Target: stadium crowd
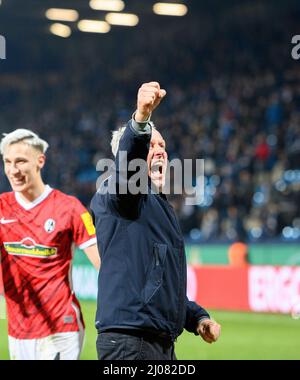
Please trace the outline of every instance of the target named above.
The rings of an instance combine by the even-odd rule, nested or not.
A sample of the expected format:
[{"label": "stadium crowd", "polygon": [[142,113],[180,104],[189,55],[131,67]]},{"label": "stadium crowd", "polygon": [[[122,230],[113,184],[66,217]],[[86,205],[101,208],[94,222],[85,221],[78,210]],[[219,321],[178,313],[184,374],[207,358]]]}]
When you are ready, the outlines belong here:
[{"label": "stadium crowd", "polygon": [[[198,15],[192,23],[190,18],[160,24],[152,28],[144,22],[145,34],[128,30],[116,32],[104,37],[92,36],[78,37],[76,42],[64,41],[56,45],[60,55],[58,60],[53,48],[57,40],[49,36],[49,46],[30,45],[31,63],[26,68],[5,73],[0,78],[0,132],[9,132],[17,128],[27,128],[36,131],[50,144],[44,178],[47,183],[79,198],[85,205],[89,205],[100,173],[95,170],[99,158],[112,158],[110,147],[111,131],[128,121],[135,108],[135,89],[144,81],[158,80],[168,92],[153,121],[168,141],[168,158],[205,158],[205,201],[197,206],[187,206],[182,196],[171,196],[172,201],[186,236],[204,241],[264,239],[277,238],[300,239],[300,63],[291,59],[291,36],[285,31],[285,25],[297,22],[293,14],[285,15],[284,22],[275,24],[263,9],[245,9],[241,15],[224,14],[214,24],[211,17]],[[6,191],[9,185],[1,180],[0,191]],[[123,43],[118,44],[121,35]]]}]

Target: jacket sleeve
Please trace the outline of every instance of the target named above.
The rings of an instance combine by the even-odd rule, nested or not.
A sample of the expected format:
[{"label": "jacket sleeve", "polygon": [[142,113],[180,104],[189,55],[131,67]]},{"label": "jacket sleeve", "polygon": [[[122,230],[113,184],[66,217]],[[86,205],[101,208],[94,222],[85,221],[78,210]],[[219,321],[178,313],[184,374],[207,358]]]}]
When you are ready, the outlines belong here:
[{"label": "jacket sleeve", "polygon": [[[115,166],[116,170],[115,174],[116,186],[116,195],[112,198],[118,211],[122,216],[130,219],[134,219],[138,217],[139,207],[140,201],[142,197],[148,190],[148,176],[147,159],[152,130],[150,125],[148,133],[140,133],[132,126],[132,120],[130,120],[127,125],[123,135],[120,140],[118,151],[116,157]],[[140,181],[140,185],[139,187],[141,190],[135,193],[132,192],[132,186],[137,185],[136,176],[134,175],[138,173],[143,177],[143,181]],[[133,160],[138,160],[142,165],[132,169]]]},{"label": "jacket sleeve", "polygon": [[203,319],[210,319],[210,316],[208,312],[203,308],[199,305],[194,302],[188,300],[187,296],[186,299],[187,305],[186,312],[186,316],[185,329],[190,332],[195,333],[193,334],[198,335],[197,330],[198,322],[202,320]]}]

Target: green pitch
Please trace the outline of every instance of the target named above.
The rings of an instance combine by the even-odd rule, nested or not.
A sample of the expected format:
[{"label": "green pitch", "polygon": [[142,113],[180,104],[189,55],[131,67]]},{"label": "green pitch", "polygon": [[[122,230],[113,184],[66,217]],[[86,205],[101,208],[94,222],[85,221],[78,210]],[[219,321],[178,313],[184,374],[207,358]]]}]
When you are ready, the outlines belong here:
[{"label": "green pitch", "polygon": [[[222,334],[220,339],[217,343],[210,345],[205,343],[198,337],[186,332],[179,337],[176,345],[176,352],[178,359],[267,359],[300,359],[300,320],[294,320],[288,315],[277,315],[246,313],[212,311],[211,314],[218,322],[222,324]],[[96,335],[94,325],[95,303],[91,302],[81,302],[86,325],[86,334],[84,348],[81,357],[84,360],[89,360],[96,359],[95,345]],[[5,320],[0,320],[0,359],[8,359],[7,338],[7,325]]]}]

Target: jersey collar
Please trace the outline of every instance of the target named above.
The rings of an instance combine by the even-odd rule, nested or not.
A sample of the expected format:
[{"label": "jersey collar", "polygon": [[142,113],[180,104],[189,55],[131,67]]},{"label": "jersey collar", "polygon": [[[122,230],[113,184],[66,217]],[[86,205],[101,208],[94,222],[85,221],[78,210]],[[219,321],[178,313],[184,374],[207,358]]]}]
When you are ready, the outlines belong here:
[{"label": "jersey collar", "polygon": [[37,198],[32,202],[26,202],[22,199],[20,194],[19,192],[15,192],[15,196],[16,200],[19,204],[22,207],[26,210],[29,210],[33,208],[45,200],[53,190],[49,185],[46,185],[45,188],[44,192]]}]

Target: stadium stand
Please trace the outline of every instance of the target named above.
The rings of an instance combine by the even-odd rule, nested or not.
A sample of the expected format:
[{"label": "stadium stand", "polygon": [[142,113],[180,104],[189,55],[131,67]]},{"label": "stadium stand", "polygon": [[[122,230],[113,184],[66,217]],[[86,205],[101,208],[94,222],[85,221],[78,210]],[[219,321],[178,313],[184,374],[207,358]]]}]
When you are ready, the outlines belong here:
[{"label": "stadium stand", "polygon": [[[109,143],[112,130],[126,122],[135,107],[135,90],[140,83],[154,78],[162,83],[168,94],[161,108],[154,117],[154,122],[167,138],[169,158],[205,158],[205,200],[200,206],[187,206],[181,196],[173,196],[172,200],[185,235],[195,241],[257,241],[273,239],[300,241],[300,63],[291,58],[291,30],[296,31],[300,8],[274,8],[272,16],[269,8],[257,2],[246,2],[244,7],[240,5],[218,15],[211,12],[194,14],[180,20],[156,21],[157,28],[153,28],[153,19],[144,20],[142,33],[126,30],[118,30],[98,40],[93,36],[79,36],[69,41],[59,41],[54,37],[41,37],[24,42],[23,48],[17,46],[13,54],[23,62],[4,69],[0,77],[0,132],[8,132],[17,128],[30,128],[41,134],[50,144],[47,167],[44,173],[45,180],[53,186],[79,197],[88,206],[99,174],[95,169],[98,159],[111,156]],[[6,181],[0,181],[0,192],[9,189]],[[281,23],[274,23],[272,19],[280,14]]]}]

